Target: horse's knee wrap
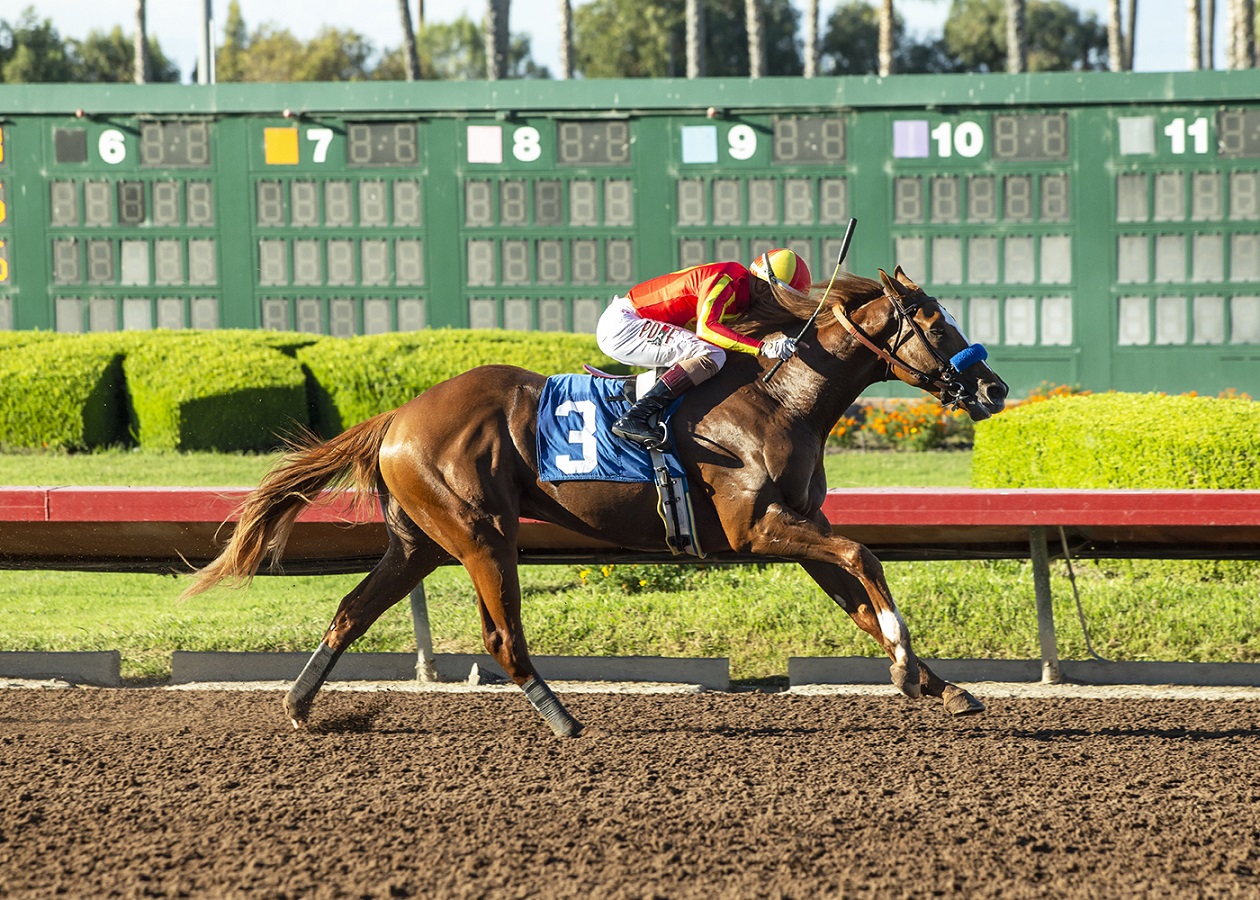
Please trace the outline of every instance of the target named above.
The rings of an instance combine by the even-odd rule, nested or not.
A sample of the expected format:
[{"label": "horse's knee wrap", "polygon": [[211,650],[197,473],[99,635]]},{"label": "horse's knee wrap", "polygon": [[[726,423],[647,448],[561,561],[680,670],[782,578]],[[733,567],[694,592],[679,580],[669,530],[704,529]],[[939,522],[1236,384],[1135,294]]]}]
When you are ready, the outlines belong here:
[{"label": "horse's knee wrap", "polygon": [[543,680],[535,675],[522,686],[527,697],[536,710],[544,717],[556,735],[564,737],[575,737],[579,735],[583,726],[570,715]]}]

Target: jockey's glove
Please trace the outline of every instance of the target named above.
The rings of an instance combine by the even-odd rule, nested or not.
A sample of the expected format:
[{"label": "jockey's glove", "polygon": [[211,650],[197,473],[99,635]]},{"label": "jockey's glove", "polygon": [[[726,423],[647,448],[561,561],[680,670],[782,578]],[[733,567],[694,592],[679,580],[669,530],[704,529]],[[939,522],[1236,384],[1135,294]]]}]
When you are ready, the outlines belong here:
[{"label": "jockey's glove", "polygon": [[783,336],[767,341],[763,341],[760,348],[760,353],[768,358],[781,360],[789,358],[797,351],[797,340],[791,337]]}]

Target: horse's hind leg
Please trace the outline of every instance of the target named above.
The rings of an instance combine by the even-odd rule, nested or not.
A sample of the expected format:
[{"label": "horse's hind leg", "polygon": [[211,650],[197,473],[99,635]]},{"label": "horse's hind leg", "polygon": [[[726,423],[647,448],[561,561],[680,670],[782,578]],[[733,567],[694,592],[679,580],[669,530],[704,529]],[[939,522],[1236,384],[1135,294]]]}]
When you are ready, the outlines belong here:
[{"label": "horse's hind leg", "polygon": [[284,706],[295,728],[305,726],[315,696],[324,683],[342,653],[356,640],[388,609],[404,597],[441,563],[451,558],[410,522],[401,522],[396,509],[386,505],[386,517],[390,530],[390,544],[384,556],[364,579],[343,598],[320,644],[285,697]]},{"label": "horse's hind leg", "polygon": [[521,596],[515,543],[494,532],[492,536],[480,535],[476,543],[479,549],[464,555],[461,560],[473,581],[477,595],[485,647],[513,681],[523,689],[530,702],[544,718],[557,736],[574,737],[579,735],[583,727],[564,707],[535,670],[529,656],[521,619]]},{"label": "horse's hind leg", "polygon": [[[984,705],[967,691],[940,678],[915,656],[910,647],[909,633],[884,578],[881,564],[862,546],[862,570],[865,580],[839,566],[814,562],[801,562],[804,568],[835,602],[845,609],[858,627],[870,634],[894,661],[891,670],[894,684],[908,696],[916,697],[922,694],[940,698],[949,714],[960,715],[984,712]],[[917,677],[911,675],[917,668]]]}]

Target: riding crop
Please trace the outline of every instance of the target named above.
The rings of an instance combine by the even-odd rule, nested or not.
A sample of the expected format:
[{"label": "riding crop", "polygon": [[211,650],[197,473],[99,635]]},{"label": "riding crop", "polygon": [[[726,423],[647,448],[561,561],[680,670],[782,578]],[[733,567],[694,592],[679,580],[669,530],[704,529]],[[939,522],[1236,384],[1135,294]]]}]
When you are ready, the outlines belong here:
[{"label": "riding crop", "polygon": [[[820,313],[824,305],[836,278],[839,274],[850,245],[856,225],[856,219],[851,217],[843,238],[836,265],[826,290],[816,309],[803,326],[795,340],[799,342]],[[780,281],[774,273],[770,261],[768,253],[765,260],[771,286],[781,288],[798,293],[789,285]],[[763,379],[763,383],[768,383],[779,368],[787,359],[783,358],[778,360]]]}]

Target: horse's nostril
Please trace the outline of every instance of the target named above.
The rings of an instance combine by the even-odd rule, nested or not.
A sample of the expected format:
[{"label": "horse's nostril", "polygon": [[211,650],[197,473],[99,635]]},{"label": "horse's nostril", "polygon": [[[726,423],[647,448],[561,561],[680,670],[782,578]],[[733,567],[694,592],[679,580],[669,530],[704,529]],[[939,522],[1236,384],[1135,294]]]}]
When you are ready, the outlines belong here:
[{"label": "horse's nostril", "polygon": [[984,405],[994,412],[999,412],[1004,408],[1009,389],[1003,382],[982,382],[979,386],[978,395]]}]

